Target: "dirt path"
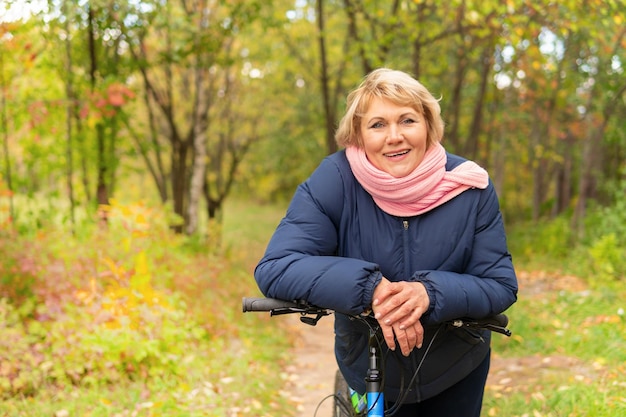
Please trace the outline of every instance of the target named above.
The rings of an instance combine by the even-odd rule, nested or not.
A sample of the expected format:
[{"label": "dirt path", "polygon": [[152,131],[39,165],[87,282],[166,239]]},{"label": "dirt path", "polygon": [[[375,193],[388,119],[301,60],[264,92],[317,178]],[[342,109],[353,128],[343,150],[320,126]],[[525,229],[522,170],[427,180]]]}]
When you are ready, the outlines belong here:
[{"label": "dirt path", "polygon": [[323,399],[333,394],[336,365],[333,348],[334,344],[333,317],[323,317],[315,327],[300,323],[296,317],[290,325],[297,336],[293,354],[294,361],[286,369],[291,401],[295,404],[296,410],[293,417],[331,417],[333,400],[329,398],[325,400]]}]

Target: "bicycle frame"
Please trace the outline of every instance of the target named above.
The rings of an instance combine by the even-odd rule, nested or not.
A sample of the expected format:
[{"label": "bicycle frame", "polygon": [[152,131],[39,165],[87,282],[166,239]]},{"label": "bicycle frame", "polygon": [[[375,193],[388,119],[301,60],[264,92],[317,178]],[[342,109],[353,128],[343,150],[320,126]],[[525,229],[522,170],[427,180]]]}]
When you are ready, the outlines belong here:
[{"label": "bicycle frame", "polygon": [[[358,415],[362,417],[385,417],[385,405],[383,387],[383,379],[384,367],[382,363],[382,353],[377,333],[379,329],[378,324],[374,327],[370,327],[368,346],[369,367],[365,377],[367,410],[366,416]],[[271,316],[297,313],[301,315],[300,319],[303,323],[314,326],[324,316],[334,314],[333,310],[323,308],[311,305],[304,301],[288,301],[269,298],[263,298],[243,297],[242,302],[243,312],[270,312]],[[487,329],[510,337],[511,333],[507,328],[508,320],[506,315],[501,314],[483,320],[463,319],[454,320],[446,324],[455,327],[467,327],[477,329]],[[355,317],[365,321],[365,317]]]}]

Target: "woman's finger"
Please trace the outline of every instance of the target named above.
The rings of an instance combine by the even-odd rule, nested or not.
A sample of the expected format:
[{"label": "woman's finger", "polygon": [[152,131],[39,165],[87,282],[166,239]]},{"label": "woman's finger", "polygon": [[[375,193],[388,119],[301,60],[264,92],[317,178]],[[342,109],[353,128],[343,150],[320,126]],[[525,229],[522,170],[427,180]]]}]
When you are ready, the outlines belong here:
[{"label": "woman's finger", "polygon": [[409,328],[405,330],[401,330],[398,328],[396,335],[399,344],[402,352],[404,356],[408,356],[415,346],[416,336],[413,328]]},{"label": "woman's finger", "polygon": [[388,326],[381,323],[380,324],[381,330],[386,343],[390,350],[395,351],[396,347],[394,332],[392,326]]}]

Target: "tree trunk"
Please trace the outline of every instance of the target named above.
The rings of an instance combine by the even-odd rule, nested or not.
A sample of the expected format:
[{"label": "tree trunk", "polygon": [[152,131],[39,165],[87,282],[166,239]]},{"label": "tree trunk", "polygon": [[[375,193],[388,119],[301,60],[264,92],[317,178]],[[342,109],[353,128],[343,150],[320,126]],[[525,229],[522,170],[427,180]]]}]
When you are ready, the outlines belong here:
[{"label": "tree trunk", "polygon": [[[71,49],[71,41],[69,25],[69,19],[65,19],[65,24],[66,40],[65,38],[66,56],[66,101],[67,99],[66,108],[66,179],[69,202],[70,202],[70,217],[72,232],[75,233],[75,206],[73,182],[73,156],[72,133],[72,120],[75,104],[75,100],[73,88],[73,69]],[[66,3],[64,0],[63,5],[63,9],[65,9]]]},{"label": "tree trunk", "polygon": [[589,136],[585,141],[583,149],[580,177],[578,187],[578,198],[574,216],[573,217],[574,229],[577,233],[578,237],[584,236],[584,224],[583,220],[586,215],[587,201],[593,198],[596,188],[594,167],[596,166],[598,157],[599,145],[593,136]]},{"label": "tree trunk", "polygon": [[[207,148],[207,129],[206,122],[202,123],[198,120],[193,127],[194,131],[193,148],[193,156],[191,178],[189,186],[189,201],[187,215],[186,232],[189,236],[197,231],[199,220],[199,206],[205,181],[206,172]],[[206,119],[206,116],[199,115],[200,119]]]},{"label": "tree trunk", "polygon": [[173,230],[177,233],[183,233],[183,226],[187,220],[185,213],[185,196],[187,192],[187,166],[186,162],[189,145],[187,143],[176,139],[172,139],[177,143],[173,148],[171,156],[171,179],[174,208],[174,213],[180,215],[183,220],[183,224],[177,224],[173,226]]},{"label": "tree trunk", "polygon": [[562,158],[562,162],[558,166],[556,174],[554,196],[555,202],[552,208],[551,218],[553,218],[564,212],[569,206],[572,196],[572,187],[571,187],[573,163],[573,154],[572,150],[574,146],[574,139],[571,132],[567,132],[565,139],[561,141],[558,151]]},{"label": "tree trunk", "polygon": [[4,69],[4,53],[0,48],[0,79],[1,99],[2,115],[1,113],[2,121],[2,136],[5,167],[5,174],[9,196],[9,215],[10,217],[9,222],[10,226],[14,224],[15,217],[14,200],[13,194],[12,173],[11,162],[9,154],[9,147],[7,107],[7,89],[5,88]]},{"label": "tree trunk", "polygon": [[480,87],[476,98],[475,99],[472,123],[468,137],[465,143],[465,149],[467,157],[471,159],[477,160],[479,156],[478,154],[479,144],[479,136],[482,129],[483,123],[484,104],[489,83],[489,76],[491,73],[493,49],[490,42],[483,50],[481,57],[481,62],[482,66]]},{"label": "tree trunk", "polygon": [[452,95],[449,104],[450,108],[448,124],[450,124],[450,128],[445,137],[446,142],[449,146],[450,150],[456,152],[462,152],[462,142],[459,133],[460,120],[462,97],[462,88],[464,84],[464,79],[467,62],[466,53],[460,46],[457,50],[457,62],[455,74],[454,86],[452,90]]},{"label": "tree trunk", "polygon": [[[109,204],[109,192],[107,184],[107,167],[106,148],[103,123],[99,122],[96,126],[97,154],[96,198],[99,206]],[[90,5],[88,5],[88,43],[90,62],[90,67],[89,76],[92,94],[95,91],[97,82],[96,77],[98,66],[95,42],[94,13]],[[108,211],[98,209],[98,215],[100,222],[107,223],[108,219]]]},{"label": "tree trunk", "polygon": [[334,138],[335,122],[335,116],[331,110],[331,103],[327,56],[325,42],[325,31],[323,7],[323,0],[316,0],[317,10],[318,38],[321,64],[320,81],[322,92],[325,121],[325,133],[327,154],[331,154],[337,151],[338,147]]}]

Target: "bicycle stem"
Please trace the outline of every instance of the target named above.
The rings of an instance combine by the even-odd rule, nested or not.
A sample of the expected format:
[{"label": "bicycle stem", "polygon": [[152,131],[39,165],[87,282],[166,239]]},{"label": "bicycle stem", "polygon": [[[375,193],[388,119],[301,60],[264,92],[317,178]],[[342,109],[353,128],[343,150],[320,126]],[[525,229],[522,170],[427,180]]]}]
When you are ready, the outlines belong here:
[{"label": "bicycle stem", "polygon": [[369,359],[369,367],[365,379],[366,383],[367,409],[367,417],[384,417],[384,395],[382,391],[381,360],[381,356],[376,331],[370,328],[369,343],[368,341]]}]

